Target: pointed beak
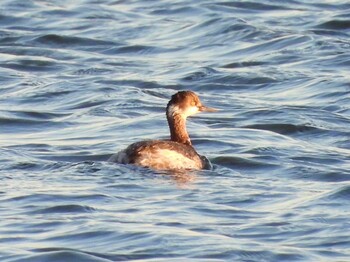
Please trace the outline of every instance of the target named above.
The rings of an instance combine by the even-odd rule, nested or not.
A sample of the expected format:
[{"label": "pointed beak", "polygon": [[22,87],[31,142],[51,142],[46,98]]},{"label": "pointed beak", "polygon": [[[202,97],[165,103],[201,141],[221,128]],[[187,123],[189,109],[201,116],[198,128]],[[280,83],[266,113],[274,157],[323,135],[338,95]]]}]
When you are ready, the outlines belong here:
[{"label": "pointed beak", "polygon": [[207,107],[202,105],[199,107],[199,111],[202,112],[215,112],[219,111],[219,110],[215,108]]}]

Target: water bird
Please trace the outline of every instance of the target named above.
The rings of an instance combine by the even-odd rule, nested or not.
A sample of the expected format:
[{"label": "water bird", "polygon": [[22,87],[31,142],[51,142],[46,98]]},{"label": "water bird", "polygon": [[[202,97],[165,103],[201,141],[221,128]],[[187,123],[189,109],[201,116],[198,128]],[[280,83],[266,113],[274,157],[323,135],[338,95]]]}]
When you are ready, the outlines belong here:
[{"label": "water bird", "polygon": [[186,118],[200,112],[215,112],[217,109],[204,106],[197,95],[191,91],[180,91],[172,96],[166,107],[166,115],[170,131],[170,140],[154,140],[142,141],[131,144],[125,149],[111,156],[108,161],[124,164],[132,164],[159,170],[207,169],[210,167],[210,161],[204,156],[199,155],[194,148],[192,144],[186,128]]}]

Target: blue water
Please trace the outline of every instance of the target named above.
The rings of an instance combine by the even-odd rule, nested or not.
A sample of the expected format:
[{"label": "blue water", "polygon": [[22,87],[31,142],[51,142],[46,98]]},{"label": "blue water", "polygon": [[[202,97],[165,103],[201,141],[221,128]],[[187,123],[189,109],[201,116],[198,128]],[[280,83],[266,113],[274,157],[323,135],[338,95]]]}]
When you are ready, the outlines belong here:
[{"label": "blue water", "polygon": [[[344,0],[230,1],[222,0],[206,1],[81,0],[77,1],[1,0],[0,16],[0,260],[8,262],[23,261],[289,261],[350,261],[350,26],[350,3]],[[221,109],[215,113],[199,115],[188,120],[188,130],[196,150],[210,159],[214,170],[176,174],[123,165],[107,163],[108,157],[133,142],[144,139],[167,138],[169,134],[164,111],[170,96],[179,90],[194,90],[206,105]]]}]

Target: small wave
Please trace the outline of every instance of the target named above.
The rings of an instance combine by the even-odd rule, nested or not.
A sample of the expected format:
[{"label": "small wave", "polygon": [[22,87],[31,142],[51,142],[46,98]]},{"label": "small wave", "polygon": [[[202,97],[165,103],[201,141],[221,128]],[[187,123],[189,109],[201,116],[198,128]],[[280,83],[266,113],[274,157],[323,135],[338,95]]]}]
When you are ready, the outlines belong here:
[{"label": "small wave", "polygon": [[172,15],[184,15],[188,14],[189,15],[193,15],[197,14],[201,12],[201,9],[197,8],[196,8],[193,6],[185,6],[187,7],[169,8],[170,7],[164,8],[160,8],[155,10],[151,12],[151,14],[160,15],[167,15],[165,16]]},{"label": "small wave", "polygon": [[42,166],[40,164],[32,162],[26,162],[20,161],[22,162],[18,162],[10,167],[14,170],[31,170],[38,169]]},{"label": "small wave", "polygon": [[53,262],[70,261],[74,261],[97,262],[108,262],[112,261],[109,259],[105,259],[101,254],[101,257],[85,252],[83,252],[79,250],[67,250],[69,249],[64,250],[54,249],[53,251],[47,250],[44,253],[43,251],[38,254],[26,256],[16,259],[10,261],[13,262],[22,262],[24,261],[29,262],[48,261]]},{"label": "small wave", "polygon": [[[25,23],[25,17],[21,16],[13,16],[1,14],[0,17],[0,22],[1,26],[10,25],[26,24]],[[9,13],[11,13],[10,11]]]},{"label": "small wave", "polygon": [[[99,193],[100,194],[50,194],[40,193],[36,193],[34,194],[24,195],[8,198],[8,201],[18,203],[18,202],[34,204],[35,203],[41,203],[46,202],[51,203],[55,201],[59,201],[63,202],[72,201],[80,202],[85,201],[89,201],[93,202],[102,201],[106,200],[110,198],[108,195]],[[81,207],[75,208],[77,207],[68,207],[71,209],[80,209]],[[59,209],[63,209],[62,205]],[[83,205],[83,210],[85,210],[84,207]],[[90,208],[89,206],[88,209]]]},{"label": "small wave", "polygon": [[[117,253],[113,253],[109,254],[105,252],[101,253],[84,251],[76,249],[67,248],[61,247],[50,247],[46,248],[36,248],[29,251],[36,253],[41,253],[34,255],[25,257],[25,260],[15,260],[10,262],[18,262],[27,261],[31,262],[44,261],[56,262],[67,261],[107,262],[116,261],[145,261],[146,258],[152,258],[156,256],[156,259],[160,260],[158,259],[161,257],[167,258],[168,256],[163,254],[151,255],[137,252],[133,254],[129,253],[124,255],[123,252],[121,254]],[[138,240],[139,236],[140,235],[136,234],[132,239]],[[111,232],[106,231],[101,233],[110,234]],[[164,261],[173,261],[170,259],[164,259]],[[56,258],[56,253],[60,255]],[[43,260],[36,258],[41,258],[42,256]],[[129,239],[131,236],[126,237]]]},{"label": "small wave", "polygon": [[59,205],[51,207],[38,209],[36,210],[30,211],[31,214],[46,214],[65,213],[83,213],[92,212],[96,211],[96,209],[92,207],[84,205],[73,204],[70,204],[66,205]]},{"label": "small wave", "polygon": [[9,125],[14,126],[24,126],[28,127],[28,125],[42,125],[42,124],[46,125],[47,123],[47,121],[43,120],[38,120],[22,118],[0,118],[0,125],[3,125],[9,128]]},{"label": "small wave", "polygon": [[334,191],[326,196],[328,198],[326,199],[338,200],[342,200],[349,201],[350,199],[350,186],[345,186],[341,188],[335,191]]},{"label": "small wave", "polygon": [[237,62],[229,63],[221,67],[224,68],[234,68],[251,67],[262,66],[267,63],[259,61],[244,61],[242,62]]},{"label": "small wave", "polygon": [[256,11],[263,11],[282,10],[289,10],[291,9],[287,7],[282,5],[282,1],[280,5],[276,5],[260,3],[255,2],[251,1],[247,1],[245,2],[225,2],[217,3],[216,5],[228,7],[232,8],[236,8],[249,10]]},{"label": "small wave", "polygon": [[71,105],[66,107],[66,109],[76,109],[91,108],[111,102],[108,100],[97,100],[91,99],[90,97],[78,103],[75,103]]},{"label": "small wave", "polygon": [[184,81],[199,81],[203,79],[211,76],[218,73],[215,69],[207,67],[206,68],[202,68],[202,69],[195,72],[191,73],[183,78],[181,79]]},{"label": "small wave", "polygon": [[54,70],[56,71],[64,68],[65,67],[55,61],[43,60],[39,60],[23,59],[21,60],[13,61],[0,64],[0,67],[7,68],[20,71],[49,71]]},{"label": "small wave", "polygon": [[276,52],[286,49],[296,48],[299,46],[312,41],[312,39],[310,36],[298,35],[289,35],[287,36],[282,36],[278,38],[275,38],[271,40],[265,41],[261,43],[260,42],[249,47],[245,48],[232,52],[232,54],[236,53],[238,55],[250,55],[269,52],[269,51]]},{"label": "small wave", "polygon": [[320,28],[332,30],[346,30],[350,29],[350,20],[333,20],[322,23],[316,27],[319,28]]},{"label": "small wave", "polygon": [[[6,115],[7,114],[11,116],[9,120],[16,120],[16,118],[23,118],[23,120],[33,119],[36,120],[47,120],[54,119],[62,117],[69,115],[65,113],[53,113],[49,112],[29,111],[21,111],[17,110],[19,111],[6,111]],[[1,122],[1,117],[0,120]],[[1,109],[0,111],[1,113]]]},{"label": "small wave", "polygon": [[319,131],[320,129],[311,126],[305,125],[282,124],[252,124],[254,125],[248,125],[243,127],[245,128],[249,128],[253,129],[266,130],[281,134],[292,134],[300,132]]},{"label": "small wave", "polygon": [[43,155],[37,154],[40,159],[51,161],[54,161],[68,163],[87,163],[87,161],[91,161],[93,162],[100,161],[104,161],[108,159],[112,155],[110,154],[95,154],[91,152],[83,151],[85,152],[79,152],[75,154],[54,155],[46,154]]},{"label": "small wave", "polygon": [[[298,179],[315,181],[330,182],[342,182],[350,180],[350,174],[347,174],[348,171],[335,168],[332,170],[328,170],[323,167],[331,164],[333,166],[340,165],[339,161],[335,160],[331,161],[327,159],[317,158],[312,159],[303,157],[304,158],[291,158],[294,160],[300,161],[298,166],[290,168],[286,172],[290,177]],[[302,166],[303,162],[305,166]]]},{"label": "small wave", "polygon": [[65,127],[72,125],[70,124],[72,123],[55,121],[47,119],[24,118],[8,118],[0,117],[0,124],[2,127],[2,132],[5,133],[13,133],[11,134],[18,133],[25,133],[42,130],[44,129],[49,130],[54,128]]},{"label": "small wave", "polygon": [[162,47],[153,46],[141,45],[126,45],[128,46],[114,47],[113,47],[102,52],[104,54],[140,54],[144,55],[151,54],[156,54],[168,52],[173,51],[173,49],[169,49]]},{"label": "small wave", "polygon": [[216,157],[211,159],[211,162],[215,164],[224,166],[228,167],[239,168],[245,168],[243,169],[250,168],[258,168],[269,167],[273,167],[276,165],[265,162],[263,162],[255,160],[247,159],[239,157],[225,156],[219,156],[221,157]]},{"label": "small wave", "polygon": [[33,42],[52,46],[68,46],[66,45],[73,46],[111,46],[109,45],[115,46],[116,44],[115,42],[85,38],[72,36],[68,36],[53,34],[49,34],[47,35],[41,36],[34,39]]},{"label": "small wave", "polygon": [[130,45],[132,46],[127,46],[119,47],[116,49],[116,53],[142,53],[153,52],[151,51],[155,48],[151,46],[139,45]]}]

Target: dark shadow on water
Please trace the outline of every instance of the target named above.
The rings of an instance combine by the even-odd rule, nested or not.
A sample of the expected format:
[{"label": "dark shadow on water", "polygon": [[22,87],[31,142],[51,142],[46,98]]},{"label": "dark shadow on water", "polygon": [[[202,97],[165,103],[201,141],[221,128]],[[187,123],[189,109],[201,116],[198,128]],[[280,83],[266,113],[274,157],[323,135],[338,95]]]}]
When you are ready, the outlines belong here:
[{"label": "dark shadow on water", "polygon": [[112,260],[108,258],[108,256],[96,253],[82,251],[73,249],[57,248],[46,248],[42,249],[36,249],[31,251],[39,254],[37,254],[23,257],[9,261],[14,262],[49,262],[74,261],[98,262],[116,261],[120,261],[126,259],[126,256],[122,256],[117,260]]},{"label": "dark shadow on water", "polygon": [[131,261],[141,261],[145,259],[164,259],[166,262],[168,257],[170,262],[173,255],[169,254],[156,254],[144,253],[140,252],[136,254],[130,254],[127,250],[119,254],[90,252],[88,251],[66,248],[52,247],[50,248],[42,248],[32,249],[31,251],[37,254],[22,257],[17,259],[9,260],[9,262],[48,262],[77,261],[92,262]]},{"label": "dark shadow on water", "polygon": [[270,163],[269,163],[265,161],[264,162],[240,157],[232,156],[220,156],[211,159],[214,164],[235,169],[253,169],[257,168],[259,169],[272,168],[276,168],[279,166],[278,165]]}]

